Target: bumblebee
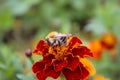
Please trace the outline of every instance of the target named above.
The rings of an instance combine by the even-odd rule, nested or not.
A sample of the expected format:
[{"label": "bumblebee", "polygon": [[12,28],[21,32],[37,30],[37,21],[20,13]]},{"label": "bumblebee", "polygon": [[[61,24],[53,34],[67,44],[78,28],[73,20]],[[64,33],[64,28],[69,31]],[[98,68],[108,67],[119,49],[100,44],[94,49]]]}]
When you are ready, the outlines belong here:
[{"label": "bumblebee", "polygon": [[46,42],[51,46],[53,46],[60,45],[58,46],[62,45],[66,46],[67,44],[67,39],[71,36],[73,35],[69,34],[63,34],[56,32],[53,32],[49,33],[46,37]]}]

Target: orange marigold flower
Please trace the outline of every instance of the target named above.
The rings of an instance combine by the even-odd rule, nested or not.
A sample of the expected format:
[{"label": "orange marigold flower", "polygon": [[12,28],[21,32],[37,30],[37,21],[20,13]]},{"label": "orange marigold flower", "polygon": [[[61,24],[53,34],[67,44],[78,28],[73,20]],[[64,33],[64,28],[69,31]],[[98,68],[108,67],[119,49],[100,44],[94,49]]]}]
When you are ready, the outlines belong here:
[{"label": "orange marigold flower", "polygon": [[113,59],[117,56],[117,52],[115,48],[115,47],[117,44],[117,37],[112,33],[108,33],[106,34],[101,37],[101,43],[105,49],[109,50],[110,54],[111,55]]},{"label": "orange marigold flower", "polygon": [[32,69],[33,71],[36,75],[38,79],[39,80],[44,80],[48,77],[51,77],[55,79],[59,77],[62,73],[66,79],[67,80],[84,80],[90,75],[91,75],[95,74],[95,70],[93,66],[90,62],[90,61],[85,58],[85,56],[91,56],[91,57],[93,56],[89,49],[87,47],[83,46],[82,47],[82,43],[81,41],[78,37],[74,36],[69,39],[71,40],[68,40],[68,44],[66,45],[60,45],[50,46],[46,41],[42,40],[40,40],[34,52],[32,53],[34,54],[38,54],[43,56],[43,59],[38,61],[33,64]]},{"label": "orange marigold flower", "polygon": [[111,80],[109,78],[105,78],[103,75],[99,74],[100,75],[96,75],[93,80]]},{"label": "orange marigold flower", "polygon": [[104,47],[107,49],[109,49],[109,50],[114,48],[115,47],[117,43],[117,39],[115,35],[112,33],[106,33],[108,34],[104,34],[101,38],[102,39],[100,39],[103,46]]},{"label": "orange marigold flower", "polygon": [[100,41],[101,40],[94,40],[96,41],[92,41],[89,43],[89,47],[91,51],[93,54],[94,58],[99,59],[97,60],[101,59],[103,50],[104,49]]},{"label": "orange marigold flower", "polygon": [[116,52],[117,54],[115,47],[117,43],[117,39],[115,35],[112,33],[108,33],[104,35],[100,38],[100,39],[92,41],[89,43],[89,47],[90,49],[93,53],[94,58],[99,59],[97,60],[101,59],[103,51],[106,50],[108,50],[113,58],[113,60],[115,56],[116,58]]}]

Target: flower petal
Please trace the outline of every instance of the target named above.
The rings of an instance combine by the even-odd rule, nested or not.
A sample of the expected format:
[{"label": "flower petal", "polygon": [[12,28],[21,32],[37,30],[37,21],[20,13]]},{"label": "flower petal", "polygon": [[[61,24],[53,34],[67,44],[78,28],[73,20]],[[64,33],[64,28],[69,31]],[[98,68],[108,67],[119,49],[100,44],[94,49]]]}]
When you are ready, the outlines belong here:
[{"label": "flower petal", "polygon": [[95,68],[94,67],[90,61],[85,58],[80,58],[80,61],[84,68],[85,67],[87,69],[90,75],[94,75],[96,72]]},{"label": "flower petal", "polygon": [[74,48],[72,49],[72,53],[74,56],[78,56],[83,58],[85,56],[89,56],[93,57],[93,55],[87,47],[83,46],[79,46],[78,48]]},{"label": "flower petal", "polygon": [[80,79],[81,80],[81,71],[79,67],[78,67],[73,71],[71,71],[71,70],[67,68],[63,68],[62,72],[66,79],[67,80],[75,80]]},{"label": "flower petal", "polygon": [[44,40],[40,40],[36,47],[35,51],[32,53],[38,54],[40,54],[45,55],[47,52],[48,54],[49,45],[47,43],[46,44]]},{"label": "flower petal", "polygon": [[41,71],[36,74],[38,80],[45,80],[47,76],[45,75],[44,71]]},{"label": "flower petal", "polygon": [[72,38],[69,42],[68,46],[71,47],[77,43],[82,44],[82,41],[77,37],[76,36],[72,37]]},{"label": "flower petal", "polygon": [[[73,71],[71,71],[71,70],[67,68],[63,68],[62,72],[64,75],[66,79],[67,80],[80,80],[78,79],[82,80],[86,80],[89,75],[91,75],[95,74],[95,71],[91,72],[89,71],[87,67],[91,66],[90,65],[88,66],[84,66],[81,62],[78,67]],[[85,64],[85,63],[84,62],[84,64]],[[92,68],[92,70],[93,70],[93,69]]]},{"label": "flower petal", "polygon": [[54,60],[53,64],[54,66],[55,71],[61,71],[62,69],[62,68],[66,66],[68,62],[65,60]]},{"label": "flower petal", "polygon": [[44,61],[39,61],[35,63],[34,63],[32,67],[32,71],[35,73],[42,71],[43,71],[43,70],[45,66],[46,65],[42,62]]},{"label": "flower petal", "polygon": [[72,71],[74,71],[79,64],[79,58],[77,57],[72,57],[72,55],[69,55],[67,59],[68,63],[66,67],[70,69]]},{"label": "flower petal", "polygon": [[93,53],[89,50],[91,49],[86,48],[88,47],[82,46],[83,50],[85,55],[83,56],[89,56],[93,57]]},{"label": "flower petal", "polygon": [[59,77],[60,75],[60,71],[58,72],[55,71],[53,66],[50,66],[45,69],[41,71],[37,72],[37,76],[38,80],[44,80],[48,77],[51,77],[55,79]]},{"label": "flower petal", "polygon": [[89,47],[91,51],[93,54],[93,56],[94,58],[99,60],[100,58],[101,60],[103,49],[104,51],[104,48],[101,44],[100,40],[94,40],[96,41],[92,41],[89,43]]},{"label": "flower petal", "polygon": [[45,73],[46,75],[51,77],[55,79],[59,77],[60,75],[60,71],[56,72],[54,69],[53,65],[51,66],[46,69],[45,68]]},{"label": "flower petal", "polygon": [[89,72],[86,68],[86,67],[83,66],[83,64],[79,64],[81,65],[79,66],[81,71],[81,80],[86,80],[88,77],[90,73]]},{"label": "flower petal", "polygon": [[50,66],[52,63],[52,59],[54,59],[54,55],[53,54],[49,54],[43,57],[43,62],[45,63],[45,67]]}]

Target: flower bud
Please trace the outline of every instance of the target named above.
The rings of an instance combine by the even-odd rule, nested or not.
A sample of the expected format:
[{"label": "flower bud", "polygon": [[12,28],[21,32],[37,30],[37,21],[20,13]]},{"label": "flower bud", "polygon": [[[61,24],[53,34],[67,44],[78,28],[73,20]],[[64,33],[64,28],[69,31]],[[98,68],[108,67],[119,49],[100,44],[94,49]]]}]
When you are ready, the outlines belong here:
[{"label": "flower bud", "polygon": [[28,57],[31,57],[32,55],[32,50],[30,49],[26,49],[25,55]]}]

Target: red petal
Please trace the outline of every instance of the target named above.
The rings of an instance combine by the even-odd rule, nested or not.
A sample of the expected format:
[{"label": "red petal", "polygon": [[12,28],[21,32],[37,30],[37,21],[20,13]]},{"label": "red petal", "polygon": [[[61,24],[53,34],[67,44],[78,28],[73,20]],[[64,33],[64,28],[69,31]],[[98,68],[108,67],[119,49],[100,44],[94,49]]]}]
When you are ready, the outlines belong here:
[{"label": "red petal", "polygon": [[73,71],[69,70],[71,69],[63,68],[62,72],[66,79],[67,80],[74,80],[81,79],[81,71],[79,67],[78,67]]},{"label": "red petal", "polygon": [[74,48],[73,47],[72,52],[74,56],[78,56],[83,57],[87,55],[93,57],[93,55],[87,47],[83,46],[79,46],[78,48]]},{"label": "red petal", "polygon": [[44,71],[43,70],[45,66],[46,65],[42,62],[44,61],[39,61],[35,63],[34,63],[32,67],[33,72],[36,73],[40,71]]},{"label": "red petal", "polygon": [[45,43],[45,41],[44,40],[40,40],[37,45],[36,47],[37,49],[41,49]]},{"label": "red petal", "polygon": [[68,61],[68,65],[66,67],[73,71],[74,71],[79,64],[79,60],[78,57],[72,57],[72,55],[70,55],[67,60]]},{"label": "red petal", "polygon": [[46,79],[46,75],[45,74],[42,70],[40,73],[39,71],[36,75],[38,80],[45,80]]},{"label": "red petal", "polygon": [[82,80],[86,80],[86,79],[89,75],[89,73],[87,69],[81,64],[80,65],[81,74],[81,78]]},{"label": "red petal", "polygon": [[50,66],[45,69],[36,73],[38,74],[36,75],[38,79],[39,80],[44,80],[48,77],[51,77],[55,79],[59,77],[60,76],[60,72],[57,72],[55,71],[53,66]]},{"label": "red petal", "polygon": [[88,47],[82,46],[84,50],[85,56],[88,56],[86,55],[93,57],[93,55],[91,51],[89,50],[91,49],[86,48]]},{"label": "red petal", "polygon": [[69,69],[64,68],[62,71],[63,75],[65,76],[66,80],[86,80],[87,76],[88,78],[89,73],[83,66],[79,66],[73,71],[72,71]]},{"label": "red petal", "polygon": [[[47,52],[48,54],[49,45],[47,43],[46,44],[44,40],[40,40],[38,44],[37,45],[36,49],[33,53],[45,55]],[[40,52],[41,52],[41,53],[40,54]]]},{"label": "red petal", "polygon": [[77,43],[82,44],[82,42],[78,37],[74,36],[74,38],[73,36],[68,45],[70,47],[76,44]]},{"label": "red petal", "polygon": [[45,64],[46,67],[51,65],[52,63],[52,59],[54,59],[54,55],[53,54],[49,54],[49,55],[44,56],[43,60]]},{"label": "red petal", "polygon": [[60,72],[57,72],[55,71],[53,66],[48,67],[46,70],[45,68],[45,73],[46,75],[51,77],[55,79],[59,77],[60,76]]},{"label": "red petal", "polygon": [[62,61],[63,60],[59,60],[61,61],[55,60],[53,63],[55,70],[56,71],[61,71],[63,67],[65,67],[66,66],[68,62],[64,60]]}]

